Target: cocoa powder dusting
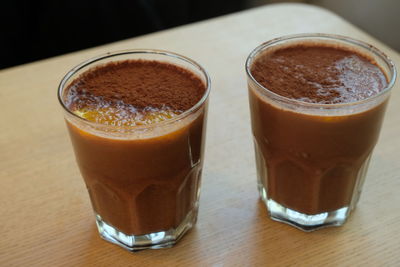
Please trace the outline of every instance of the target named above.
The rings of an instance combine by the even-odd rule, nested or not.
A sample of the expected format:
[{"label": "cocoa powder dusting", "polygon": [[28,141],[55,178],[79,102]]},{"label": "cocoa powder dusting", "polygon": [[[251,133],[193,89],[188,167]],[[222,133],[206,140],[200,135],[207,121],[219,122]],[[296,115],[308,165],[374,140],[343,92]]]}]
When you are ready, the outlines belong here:
[{"label": "cocoa powder dusting", "polygon": [[66,104],[71,109],[79,109],[89,107],[95,107],[100,101],[102,106],[106,103],[110,105],[123,104],[132,106],[136,109],[154,108],[161,109],[170,109],[182,112],[189,109],[197,103],[204,94],[206,88],[204,83],[193,73],[185,69],[178,66],[163,62],[146,60],[124,60],[105,64],[90,70],[82,74],[69,85],[66,91]]},{"label": "cocoa powder dusting", "polygon": [[388,82],[386,77],[382,70],[377,66],[375,62],[358,52],[340,47],[318,44],[299,44],[288,47],[284,47],[273,51],[263,53],[256,59],[251,68],[251,73],[256,80],[267,89],[282,96],[306,102],[330,104],[358,101],[369,97],[378,93],[384,89]]}]

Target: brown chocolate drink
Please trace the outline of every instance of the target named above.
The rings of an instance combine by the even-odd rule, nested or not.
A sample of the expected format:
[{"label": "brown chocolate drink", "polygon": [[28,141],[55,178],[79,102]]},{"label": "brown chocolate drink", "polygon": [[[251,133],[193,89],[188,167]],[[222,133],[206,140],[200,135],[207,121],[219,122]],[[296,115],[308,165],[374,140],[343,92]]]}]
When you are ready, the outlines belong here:
[{"label": "brown chocolate drink", "polygon": [[[89,192],[93,208],[99,220],[128,236],[138,236],[178,228],[188,215],[196,217],[202,164],[205,123],[206,104],[201,106],[190,114],[180,116],[199,102],[206,92],[206,85],[198,76],[186,69],[166,62],[147,60],[125,60],[105,64],[89,69],[69,84],[64,93],[64,101],[68,109],[94,126],[85,126],[73,119],[67,119],[67,123],[78,164]],[[103,130],[95,130],[96,126]]]},{"label": "brown chocolate drink", "polygon": [[[357,200],[371,153],[377,141],[388,98],[374,104],[369,103],[363,104],[362,101],[379,94],[388,86],[388,80],[385,74],[373,59],[356,50],[337,45],[321,42],[301,42],[264,51],[255,58],[250,68],[251,75],[256,82],[270,92],[264,91],[272,97],[266,97],[262,91],[255,88],[259,85],[249,83],[249,94],[253,133],[255,141],[259,177],[262,187],[266,189],[267,200],[296,212],[292,214],[294,222],[289,219],[289,223],[298,226],[297,222],[309,224],[307,215],[313,215],[336,211],[345,208],[353,208]],[[357,108],[345,105],[357,102],[361,102]],[[278,215],[279,220],[287,220],[286,215]]]}]

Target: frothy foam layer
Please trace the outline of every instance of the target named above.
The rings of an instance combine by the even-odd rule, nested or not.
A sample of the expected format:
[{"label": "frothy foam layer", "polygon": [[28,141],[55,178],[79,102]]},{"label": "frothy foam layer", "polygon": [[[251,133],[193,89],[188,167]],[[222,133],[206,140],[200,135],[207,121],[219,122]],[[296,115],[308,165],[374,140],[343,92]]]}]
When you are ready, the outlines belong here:
[{"label": "frothy foam layer", "polygon": [[83,73],[67,87],[64,97],[65,105],[75,114],[90,121],[105,125],[121,127],[128,127],[152,124],[171,119],[189,109],[199,101],[206,90],[205,85],[198,76],[188,70],[178,66],[164,62],[145,60],[123,60],[109,63],[95,67]]},{"label": "frothy foam layer", "polygon": [[99,96],[88,95],[84,94],[77,94],[72,88],[68,94],[67,103],[71,108],[72,112],[79,116],[92,122],[113,126],[124,127],[147,125],[164,121],[172,118],[182,113],[182,111],[170,109],[170,107],[164,106],[160,108],[151,107],[141,108],[137,108],[130,104],[126,104],[121,100],[114,102],[108,101]]},{"label": "frothy foam layer", "polygon": [[365,99],[377,94],[387,85],[387,78],[377,66],[368,62],[367,63],[359,57],[354,55],[352,56],[346,57],[336,62],[335,67],[340,73],[338,76],[339,83],[341,86],[331,89],[337,90],[341,96],[333,101],[335,102],[352,102]]},{"label": "frothy foam layer", "polygon": [[73,112],[77,115],[90,121],[106,125],[122,127],[127,127],[152,124],[164,121],[172,118],[181,113],[167,109],[162,110],[155,108],[146,108],[142,110],[132,111],[136,109],[133,107],[129,107],[128,109],[124,109],[112,107],[108,107],[106,108],[88,109],[76,110]]},{"label": "frothy foam layer", "polygon": [[355,102],[368,98],[381,92],[386,86],[388,82],[386,76],[373,60],[368,58],[360,53],[343,48],[324,45],[312,44],[303,44],[282,48],[269,52],[265,52],[256,59],[251,69],[251,73],[257,81],[269,90],[286,97],[310,103],[331,104]]}]

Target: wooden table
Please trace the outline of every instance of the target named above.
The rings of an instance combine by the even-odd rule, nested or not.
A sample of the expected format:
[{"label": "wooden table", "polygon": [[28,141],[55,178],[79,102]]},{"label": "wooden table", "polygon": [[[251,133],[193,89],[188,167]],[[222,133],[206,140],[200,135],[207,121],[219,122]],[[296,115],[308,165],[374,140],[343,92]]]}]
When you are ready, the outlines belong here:
[{"label": "wooden table", "polygon": [[[281,35],[306,32],[321,32],[347,35],[374,44],[386,52],[400,67],[400,56],[384,45],[330,12],[313,6],[294,4],[282,4],[262,7],[181,27],[0,71],[0,191],[0,266],[250,266],[275,265],[387,266],[400,264],[400,193],[400,164],[399,160],[400,140],[400,88],[394,88],[379,143],[376,148],[358,208],[343,227],[323,229],[312,233],[304,233],[292,227],[268,219],[265,207],[258,198],[252,141],[250,126],[244,62],[250,51],[262,42]],[[56,95],[58,83],[66,72],[85,59],[110,51],[133,48],[156,48],[174,51],[193,58],[207,69],[212,79],[212,91],[210,101],[205,165],[198,223],[173,249],[148,250],[133,254],[100,239],[96,228],[88,195],[78,170]]]}]

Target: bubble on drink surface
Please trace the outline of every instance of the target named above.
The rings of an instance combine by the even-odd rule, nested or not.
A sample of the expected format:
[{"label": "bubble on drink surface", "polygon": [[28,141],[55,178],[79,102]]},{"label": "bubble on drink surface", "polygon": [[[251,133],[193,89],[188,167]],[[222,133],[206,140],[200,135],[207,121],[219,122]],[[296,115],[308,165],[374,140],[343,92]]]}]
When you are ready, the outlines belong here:
[{"label": "bubble on drink surface", "polygon": [[114,101],[106,101],[100,96],[87,95],[87,94],[81,92],[78,94],[71,88],[66,98],[66,104],[70,109],[74,113],[80,117],[95,123],[119,127],[127,127],[144,125],[148,125],[161,122],[172,118],[182,113],[182,111],[172,109],[164,105],[160,108],[153,107],[137,108],[133,105],[127,104],[120,100]]},{"label": "bubble on drink surface", "polygon": [[324,97],[328,97],[326,100],[322,98],[320,101],[310,101],[316,103],[329,104],[346,103],[358,101],[365,99],[377,94],[383,90],[387,83],[387,79],[383,72],[379,68],[379,67],[372,63],[355,55],[350,55],[352,56],[345,57],[337,61],[334,66],[328,67],[327,72],[338,73],[336,80],[331,78],[325,81],[326,83],[321,85],[310,81],[308,83],[313,85],[317,90],[317,94]]},{"label": "bubble on drink surface", "polygon": [[357,101],[368,98],[381,92],[385,87],[387,83],[387,79],[383,72],[379,68],[379,67],[372,63],[362,59],[359,57],[354,55],[352,56],[346,57],[336,62],[336,69],[340,71],[339,79],[343,86],[336,88],[340,93],[341,102],[348,102]]},{"label": "bubble on drink surface", "polygon": [[120,127],[128,126],[132,126],[147,125],[161,122],[173,118],[181,113],[170,109],[147,108],[138,110],[137,108],[135,112],[131,112],[136,108],[132,107],[122,107],[108,106],[110,107],[98,108],[87,108],[74,110],[75,114],[90,121],[106,125],[115,126],[122,126]]},{"label": "bubble on drink surface", "polygon": [[303,77],[303,73],[296,73],[295,77],[299,80],[310,85],[316,89],[317,95],[322,97],[314,99],[304,96],[296,99],[304,102],[326,104],[348,103],[363,100],[377,94],[383,90],[387,83],[387,79],[383,72],[374,64],[356,55],[352,55],[343,58],[337,61],[334,66],[330,66],[326,68],[326,73],[338,73],[338,75],[324,78],[323,82],[310,80]]}]

